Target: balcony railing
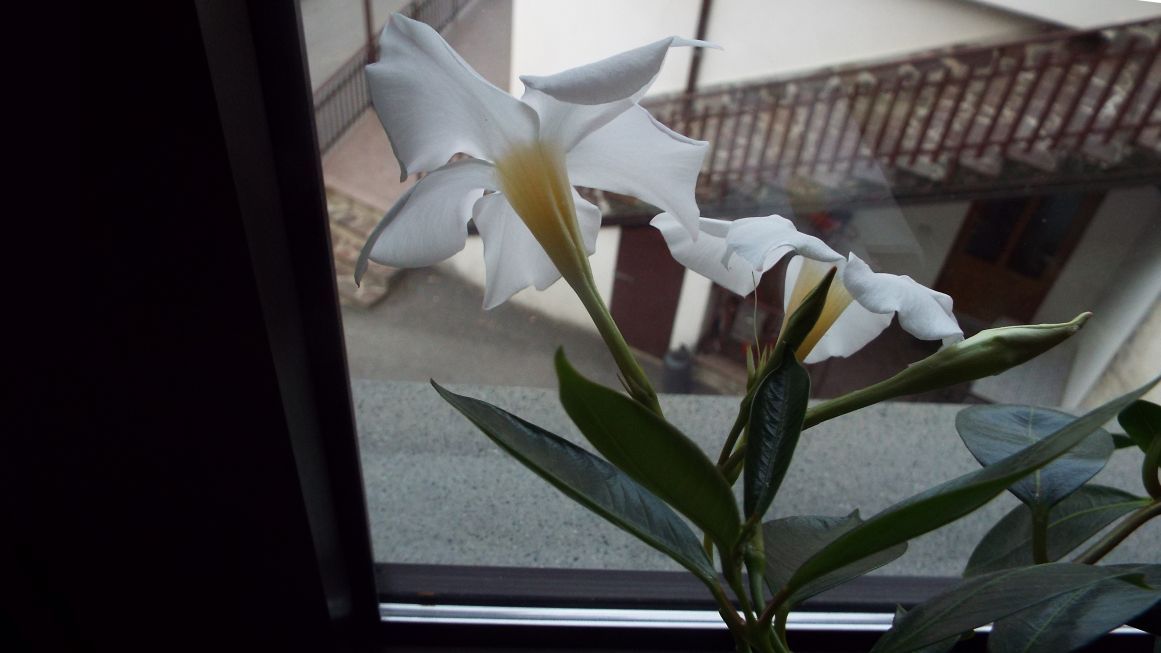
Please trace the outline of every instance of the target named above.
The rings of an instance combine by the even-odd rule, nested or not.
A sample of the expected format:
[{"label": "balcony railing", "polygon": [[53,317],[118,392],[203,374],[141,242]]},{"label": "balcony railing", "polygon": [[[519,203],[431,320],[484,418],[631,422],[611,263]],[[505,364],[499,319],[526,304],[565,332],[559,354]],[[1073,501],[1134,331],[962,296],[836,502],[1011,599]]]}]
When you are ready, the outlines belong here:
[{"label": "balcony railing", "polygon": [[[316,127],[320,151],[325,153],[359,117],[372,104],[362,68],[376,60],[375,43],[372,39],[360,49],[314,92],[314,106]],[[415,0],[403,8],[399,13],[430,25],[440,33],[453,22],[470,0]]]},{"label": "balcony railing", "polygon": [[790,195],[800,202],[830,204],[889,197],[970,196],[1015,187],[1035,178],[1038,185],[1129,183],[1161,175],[1161,19],[1092,30],[1060,32],[1000,45],[949,49],[878,64],[831,69],[809,75],[650,99],[642,103],[659,119],[681,133],[711,142],[699,183],[698,198],[705,215],[728,215],[786,201]]}]

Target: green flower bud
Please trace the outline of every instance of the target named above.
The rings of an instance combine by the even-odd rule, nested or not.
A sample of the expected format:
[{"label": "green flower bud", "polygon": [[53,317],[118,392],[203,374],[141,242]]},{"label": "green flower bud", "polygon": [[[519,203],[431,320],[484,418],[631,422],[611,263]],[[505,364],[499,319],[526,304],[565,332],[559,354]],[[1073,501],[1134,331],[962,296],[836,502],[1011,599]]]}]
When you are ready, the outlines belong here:
[{"label": "green flower bud", "polygon": [[1057,324],[1021,325],[984,330],[965,340],[947,347],[916,363],[887,380],[812,407],[807,414],[804,426],[810,426],[857,409],[896,397],[933,390],[998,374],[1030,360],[1063,342],[1080,330],[1092,313],[1085,312],[1069,322]]}]

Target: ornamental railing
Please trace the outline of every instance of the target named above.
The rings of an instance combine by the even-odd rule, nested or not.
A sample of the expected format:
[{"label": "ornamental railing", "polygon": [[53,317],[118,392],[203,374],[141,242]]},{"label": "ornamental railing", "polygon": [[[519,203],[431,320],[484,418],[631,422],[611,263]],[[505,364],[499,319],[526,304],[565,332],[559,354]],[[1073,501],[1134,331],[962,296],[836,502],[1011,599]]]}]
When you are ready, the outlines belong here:
[{"label": "ornamental railing", "polygon": [[[366,43],[314,92],[314,112],[320,152],[326,153],[371,104],[363,68],[377,59],[376,45],[373,34]],[[399,13],[432,26],[436,30],[441,32],[453,22],[470,0],[415,0],[403,8]]]},{"label": "ornamental railing", "polygon": [[660,120],[680,133],[711,142],[700,179],[697,197],[705,215],[727,215],[795,197],[832,204],[880,197],[973,195],[1037,181],[1037,185],[1124,183],[1161,176],[1161,19],[1092,30],[1057,32],[1000,45],[948,49],[876,64],[835,68],[801,76],[649,99],[642,103]]}]

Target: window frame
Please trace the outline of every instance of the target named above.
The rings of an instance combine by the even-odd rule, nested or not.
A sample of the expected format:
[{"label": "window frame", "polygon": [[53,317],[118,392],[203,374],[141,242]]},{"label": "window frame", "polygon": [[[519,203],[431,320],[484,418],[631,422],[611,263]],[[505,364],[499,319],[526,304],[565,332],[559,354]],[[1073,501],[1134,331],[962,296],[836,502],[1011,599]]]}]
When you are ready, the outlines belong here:
[{"label": "window frame", "polygon": [[[270,366],[227,370],[246,379],[273,377],[277,387],[276,409],[261,437],[248,440],[244,431],[229,449],[216,440],[192,445],[212,456],[259,455],[271,441],[291,453],[266,465],[227,469],[221,487],[201,498],[235,520],[242,514],[238,489],[288,476],[297,483],[277,489],[278,505],[269,506],[288,530],[281,542],[285,549],[313,557],[314,566],[273,570],[262,568],[262,561],[239,552],[235,565],[224,571],[198,558],[196,550],[176,544],[157,553],[187,567],[180,586],[169,586],[154,567],[128,565],[116,578],[127,586],[107,590],[113,599],[169,598],[173,592],[187,599],[191,616],[203,618],[201,631],[166,622],[164,607],[142,605],[137,616],[150,623],[144,633],[183,639],[186,646],[221,635],[213,618],[224,580],[251,602],[250,624],[255,642],[272,629],[288,629],[275,639],[290,640],[309,626],[295,616],[308,615],[312,634],[324,622],[331,648],[342,650],[494,649],[500,646],[616,650],[727,650],[731,644],[724,627],[697,631],[640,626],[524,626],[496,623],[391,622],[381,619],[381,603],[500,605],[515,602],[536,606],[713,610],[702,586],[684,573],[446,567],[374,563],[341,324],[298,2],[280,2],[199,0],[172,6],[165,26],[189,37],[176,55],[209,79],[217,114],[166,115],[148,123],[168,135],[179,121],[215,132],[221,137],[189,151],[188,169],[228,170],[231,188],[213,188],[204,203],[177,210],[190,222],[220,210],[209,228],[227,225],[237,216],[240,232],[223,232],[221,238],[237,238],[247,256],[235,260],[206,262],[215,268],[231,265],[242,287],[252,286],[256,300],[244,327],[261,334],[254,342]],[[896,602],[909,606],[942,589],[951,579],[874,577],[861,579],[807,603],[811,611],[890,612]],[[824,630],[791,633],[796,645],[813,650],[865,649],[877,634]],[[88,600],[87,588],[114,577],[90,570],[62,594],[70,604]],[[292,578],[311,589],[274,596],[269,592],[278,579]],[[76,464],[71,488],[79,491],[102,479]],[[151,488],[163,496],[189,491],[177,480]],[[126,118],[119,124],[143,140],[158,138]],[[92,620],[117,620],[115,607],[95,606]],[[149,502],[128,507],[130,516],[144,517],[158,506]],[[196,369],[197,381],[212,383],[224,370]],[[177,471],[195,471],[177,452],[167,452]],[[126,154],[123,163],[138,171],[151,165]],[[221,306],[205,305],[208,310],[244,306],[249,294]],[[509,583],[507,593],[494,592],[491,581],[501,576]],[[118,243],[120,254],[156,241]],[[113,34],[131,33],[139,23],[126,20]],[[179,237],[181,224],[163,226],[163,236]],[[108,444],[105,451],[122,454],[121,444]],[[200,404],[192,397],[181,405],[195,410]],[[981,637],[963,650],[981,650]],[[65,552],[58,542],[48,551],[53,555]],[[45,540],[63,537],[63,531],[50,531]],[[135,469],[123,464],[118,471],[131,476]],[[138,216],[147,217],[150,206],[140,206]],[[270,524],[252,524],[251,535]],[[1127,650],[1121,641],[1106,650]],[[110,334],[129,322],[110,325]],[[147,531],[126,531],[127,538]]]}]

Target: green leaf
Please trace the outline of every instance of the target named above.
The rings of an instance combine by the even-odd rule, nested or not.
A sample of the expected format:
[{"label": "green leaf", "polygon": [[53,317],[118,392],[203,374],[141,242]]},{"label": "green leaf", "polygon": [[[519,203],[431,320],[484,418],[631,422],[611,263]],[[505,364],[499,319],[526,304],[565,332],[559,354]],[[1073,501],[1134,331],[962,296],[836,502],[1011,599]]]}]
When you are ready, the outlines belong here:
[{"label": "green leaf", "polygon": [[[1015,453],[1072,423],[1076,418],[1066,413],[1032,406],[982,405],[964,409],[956,415],[956,429],[971,452],[982,465],[988,466]],[[1097,425],[1092,434],[1056,460],[1013,484],[1010,491],[1035,510],[1045,510],[1073,492],[1102,469],[1114,449],[1111,436]]]},{"label": "green leaf", "polygon": [[[1161,600],[1161,590],[1140,587],[1115,577],[1054,598],[1046,602],[1008,616],[996,622],[988,638],[988,653],[1054,653],[1077,650],[1146,611]],[[1161,576],[1161,565],[1116,566],[1125,573],[1143,573],[1146,583],[1156,588]]]},{"label": "green leaf", "polygon": [[1126,435],[1116,433],[1112,433],[1113,442],[1116,449],[1122,449],[1137,446],[1134,440]]},{"label": "green leaf", "polygon": [[797,350],[802,343],[808,336],[818,320],[825,306],[827,295],[837,272],[837,267],[831,267],[816,286],[807,295],[789,317],[785,327],[779,336],[780,344],[786,349],[793,351]]},{"label": "green leaf", "polygon": [[1048,437],[997,463],[942,484],[905,500],[883,511],[835,540],[801,566],[788,584],[793,590],[834,570],[954,521],[987,503],[1015,480],[1061,456],[1114,416],[1123,408],[1153,387],[1161,378],[1157,377],[1138,390],[1113,400],[1081,417]]},{"label": "green leaf", "polygon": [[567,441],[486,402],[458,395],[432,382],[439,394],[504,450],[566,495],[670,557],[707,583],[715,582],[715,572],[696,535],[684,521],[657,497],[609,463]]},{"label": "green leaf", "polygon": [[1072,563],[1048,563],[1040,565],[996,572],[966,580],[953,589],[932,598],[903,615],[872,649],[872,653],[898,653],[917,650],[944,640],[1062,595],[1089,589],[1110,578],[1142,577],[1140,573]]},{"label": "green leaf", "polygon": [[[1049,510],[1048,525],[1048,552],[1050,561],[1056,561],[1082,544],[1118,518],[1147,504],[1149,500],[1115,488],[1089,484],[1084,486]],[[973,576],[998,570],[1033,564],[1031,545],[1032,521],[1031,509],[1021,503],[994,525],[982,539],[970,557],[963,575]]]},{"label": "green leaf", "polygon": [[[946,653],[954,649],[955,645],[960,641],[961,636],[953,636],[936,643],[916,649],[914,653]],[[900,606],[897,605],[892,625],[897,625],[907,611]],[[968,635],[974,634],[969,632]]]},{"label": "green leaf", "polygon": [[[796,516],[778,519],[763,524],[763,536],[765,552],[765,579],[772,593],[776,594],[789,580],[800,565],[836,538],[854,528],[863,521],[856,510],[846,517]],[[906,551],[908,545],[904,542],[839,569],[805,585],[788,598],[786,606],[792,608],[803,600],[863,575],[896,559]]]},{"label": "green leaf", "polygon": [[1147,451],[1154,438],[1161,437],[1161,406],[1145,400],[1137,400],[1118,415],[1118,421],[1130,439],[1143,451]]},{"label": "green leaf", "polygon": [[781,363],[759,383],[753,394],[749,419],[743,483],[744,513],[748,519],[760,520],[773,500],[787,471],[800,436],[810,391],[810,377],[798,362],[792,349],[784,348]]},{"label": "green leaf", "polygon": [[716,467],[695,443],[673,426],[641,404],[615,391],[585,379],[570,366],[561,349],[557,351],[556,360],[561,400],[566,411],[588,441],[612,463],[687,517],[708,534],[722,547],[732,547],[738,538],[741,524],[737,505],[728,483]]}]

